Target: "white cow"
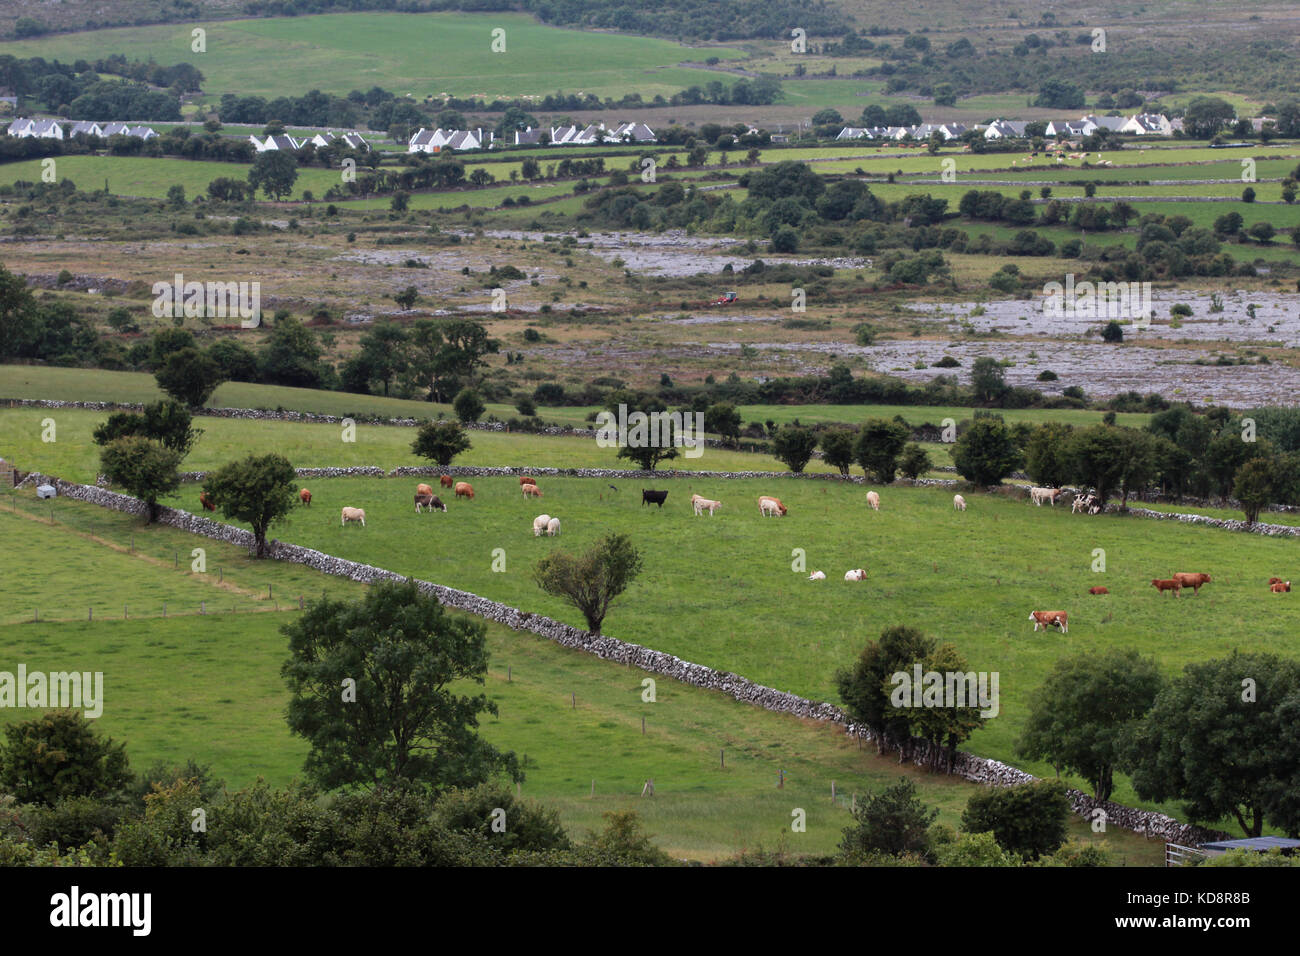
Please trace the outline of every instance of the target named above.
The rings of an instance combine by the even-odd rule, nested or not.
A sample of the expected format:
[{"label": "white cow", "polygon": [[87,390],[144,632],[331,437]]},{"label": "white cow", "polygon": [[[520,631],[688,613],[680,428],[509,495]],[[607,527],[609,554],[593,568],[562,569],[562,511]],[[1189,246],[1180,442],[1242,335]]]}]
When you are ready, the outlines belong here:
[{"label": "white cow", "polygon": [[824,572],[819,570],[815,571],[809,575],[809,580],[825,580],[826,576]]},{"label": "white cow", "polygon": [[955,494],[953,500],[954,509],[963,512],[966,510],[966,502],[963,496],[959,494]]},{"label": "white cow", "polygon": [[545,513],[536,517],[533,522],[533,531],[535,536],[540,536],[546,531],[551,520],[550,516]]},{"label": "white cow", "polygon": [[707,510],[712,517],[715,510],[720,507],[721,501],[707,499],[695,493],[691,499],[694,515],[699,516],[703,510]]},{"label": "white cow", "polygon": [[548,536],[559,536],[561,529],[561,523],[559,519],[553,517],[548,522],[546,528],[546,532]]},{"label": "white cow", "polygon": [[341,512],[341,527],[350,521],[359,521],[362,526],[365,527],[365,513],[364,509],[349,507],[344,506]]},{"label": "white cow", "polygon": [[867,572],[863,569],[853,569],[845,572],[844,580],[848,581],[859,582],[866,580]]},{"label": "white cow", "polygon": [[1044,500],[1048,501],[1054,508],[1056,497],[1061,493],[1061,489],[1057,488],[1032,487],[1030,490],[1031,500],[1039,507]]},{"label": "white cow", "polygon": [[874,490],[868,492],[866,496],[868,502],[873,510],[878,511],[880,507],[880,498],[878,493]]}]

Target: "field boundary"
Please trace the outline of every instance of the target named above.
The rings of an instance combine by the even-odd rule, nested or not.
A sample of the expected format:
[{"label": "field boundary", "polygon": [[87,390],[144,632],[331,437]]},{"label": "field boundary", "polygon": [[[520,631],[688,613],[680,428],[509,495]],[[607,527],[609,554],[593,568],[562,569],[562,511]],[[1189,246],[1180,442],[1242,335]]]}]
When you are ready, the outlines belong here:
[{"label": "field boundary", "polygon": [[[724,692],[734,699],[778,713],[841,725],[849,736],[876,742],[882,752],[885,744],[835,706],[757,684],[741,676],[683,660],[675,656],[604,635],[590,633],[545,616],[524,611],[481,596],[273,539],[267,550],[273,559],[302,564],[327,574],[346,577],[366,584],[380,581],[413,582],[420,591],[437,599],[440,604],[519,630],[531,631],[560,645],[668,677],[696,687]],[[1079,790],[1067,790],[1073,811],[1092,822],[1100,818],[1105,824],[1188,846],[1227,835],[1180,822],[1167,815],[1099,800]],[[957,750],[950,758],[946,748],[933,755],[928,742],[914,737],[909,746],[911,762],[921,767],[947,763],[950,772],[970,781],[998,786],[1013,786],[1038,780],[1033,775],[996,760]],[[54,476],[32,473],[23,480],[53,484],[59,495],[142,517],[148,506],[141,500],[99,487],[70,482]],[[253,549],[254,537],[251,532],[179,509],[159,507],[157,523]]]}]

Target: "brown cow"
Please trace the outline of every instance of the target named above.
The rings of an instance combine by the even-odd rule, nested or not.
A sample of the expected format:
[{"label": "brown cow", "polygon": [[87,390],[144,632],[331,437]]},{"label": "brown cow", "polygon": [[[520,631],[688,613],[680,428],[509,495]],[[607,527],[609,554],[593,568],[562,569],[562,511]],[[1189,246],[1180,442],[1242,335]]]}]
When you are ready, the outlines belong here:
[{"label": "brown cow", "polygon": [[416,495],[421,496],[432,497],[434,493],[432,488],[429,484],[421,483],[417,487]]},{"label": "brown cow", "polygon": [[451,488],[453,485],[453,480],[451,476],[445,474],[440,476],[440,486],[446,488]]},{"label": "brown cow", "polygon": [[312,498],[311,492],[307,488],[302,488],[299,493],[300,501],[306,506],[310,506]]},{"label": "brown cow", "polygon": [[530,496],[540,498],[543,496],[542,491],[534,484],[524,484],[520,486],[523,497],[528,497]]},{"label": "brown cow", "polygon": [[1268,582],[1270,586],[1277,583],[1280,583],[1284,580],[1279,577],[1271,577]]},{"label": "brown cow", "polygon": [[1028,619],[1034,622],[1034,631],[1037,632],[1041,626],[1043,630],[1047,630],[1050,626],[1055,625],[1064,633],[1068,633],[1068,615],[1066,611],[1032,611]]},{"label": "brown cow", "polygon": [[454,493],[455,497],[466,497],[472,501],[474,498],[474,491],[471,485],[465,482],[455,482]]},{"label": "brown cow", "polygon": [[527,476],[520,476],[519,481],[520,485],[536,485],[536,481],[533,477]]},{"label": "brown cow", "polygon": [[1173,579],[1179,582],[1180,586],[1184,588],[1189,587],[1193,587],[1195,595],[1199,593],[1199,587],[1212,581],[1210,575],[1202,573],[1192,573],[1180,572],[1174,574]]},{"label": "brown cow", "polygon": [[204,491],[200,493],[200,502],[203,508],[208,511],[215,511],[215,504],[207,492]]},{"label": "brown cow", "polygon": [[1152,579],[1151,585],[1157,588],[1158,592],[1162,593],[1167,590],[1172,591],[1175,598],[1179,597],[1179,592],[1182,586],[1178,580],[1174,579]]},{"label": "brown cow", "polygon": [[1274,593],[1286,593],[1291,591],[1290,581],[1278,581],[1270,584],[1270,590]]},{"label": "brown cow", "polygon": [[1089,589],[1089,593],[1093,595],[1103,595],[1109,593],[1107,588],[1103,586],[1095,586]]}]

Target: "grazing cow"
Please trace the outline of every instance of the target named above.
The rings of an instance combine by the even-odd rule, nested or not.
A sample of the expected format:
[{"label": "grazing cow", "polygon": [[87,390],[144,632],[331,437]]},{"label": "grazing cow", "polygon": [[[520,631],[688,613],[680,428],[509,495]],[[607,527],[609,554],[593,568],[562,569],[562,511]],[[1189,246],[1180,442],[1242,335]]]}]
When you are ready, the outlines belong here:
[{"label": "grazing cow", "polygon": [[539,498],[543,497],[542,491],[534,484],[524,484],[520,486],[522,495],[525,498],[530,496]]},{"label": "grazing cow", "polygon": [[449,488],[453,487],[453,478],[450,476],[445,474],[440,476],[440,486],[444,488]]},{"label": "grazing cow", "polygon": [[432,496],[434,492],[431,486],[421,482],[417,487],[416,494],[420,496]]},{"label": "grazing cow", "polygon": [[533,522],[533,531],[535,536],[539,536],[547,530],[551,518],[548,514],[537,515]]},{"label": "grazing cow", "polygon": [[819,570],[815,571],[809,575],[809,580],[825,580],[826,576],[824,572]]},{"label": "grazing cow", "polygon": [[846,572],[843,579],[847,581],[860,582],[866,580],[866,573],[865,569],[853,569]]},{"label": "grazing cow", "polygon": [[965,512],[966,508],[966,502],[963,496],[959,494],[955,494],[953,500],[954,510]]},{"label": "grazing cow", "polygon": [[1172,591],[1175,598],[1179,597],[1179,592],[1182,586],[1178,580],[1174,579],[1153,579],[1150,584],[1158,589],[1158,593],[1162,593],[1167,590]]},{"label": "grazing cow", "polygon": [[349,507],[344,506],[341,512],[341,526],[346,524],[351,521],[358,521],[364,528],[365,524],[365,513],[364,509]]},{"label": "grazing cow", "polygon": [[520,485],[535,485],[536,481],[533,477],[527,476],[520,476],[518,480],[519,480]]},{"label": "grazing cow", "polygon": [[465,497],[471,500],[474,500],[474,490],[470,484],[465,482],[455,482],[454,493],[455,497]]},{"label": "grazing cow", "polygon": [[553,516],[548,522],[546,528],[546,532],[548,536],[558,536],[561,531],[561,523],[559,519]]},{"label": "grazing cow", "polygon": [[310,507],[312,496],[311,492],[307,488],[302,488],[299,493],[300,501],[306,506]]},{"label": "grazing cow", "polygon": [[203,508],[208,511],[215,511],[215,504],[209,495],[205,491],[200,493],[200,502]]},{"label": "grazing cow", "polygon": [[1034,631],[1037,632],[1041,626],[1043,630],[1047,630],[1051,625],[1055,625],[1064,633],[1068,633],[1068,616],[1066,611],[1032,611],[1028,619],[1034,622]]},{"label": "grazing cow", "polygon": [[781,516],[787,515],[787,509],[777,498],[769,496],[760,496],[759,500],[760,514],[765,517],[774,514]]},{"label": "grazing cow", "polygon": [[712,517],[716,509],[720,507],[721,501],[707,499],[695,493],[691,499],[694,515],[699,516],[703,510],[707,510]]},{"label": "grazing cow", "polygon": [[1044,500],[1048,501],[1054,508],[1056,498],[1061,494],[1062,489],[1056,488],[1032,487],[1030,490],[1031,500],[1039,507]]},{"label": "grazing cow", "polygon": [[1202,573],[1192,573],[1181,572],[1173,574],[1174,580],[1178,581],[1182,588],[1192,587],[1195,594],[1199,594],[1199,587],[1212,582],[1210,575]]},{"label": "grazing cow", "polygon": [[1089,593],[1093,595],[1100,595],[1109,594],[1108,589],[1103,586],[1094,586],[1089,589]]},{"label": "grazing cow", "polygon": [[661,509],[669,491],[648,490],[643,489],[642,493],[643,499],[643,506],[648,503],[656,503]]},{"label": "grazing cow", "polygon": [[1283,593],[1290,592],[1291,588],[1289,581],[1278,581],[1270,584],[1270,590],[1274,593]]},{"label": "grazing cow", "polygon": [[878,511],[880,507],[880,500],[879,495],[875,490],[867,492],[866,499],[873,510]]},{"label": "grazing cow", "polygon": [[418,494],[414,496],[416,513],[419,513],[426,508],[430,511],[436,510],[445,512],[447,508],[437,495],[422,495]]}]

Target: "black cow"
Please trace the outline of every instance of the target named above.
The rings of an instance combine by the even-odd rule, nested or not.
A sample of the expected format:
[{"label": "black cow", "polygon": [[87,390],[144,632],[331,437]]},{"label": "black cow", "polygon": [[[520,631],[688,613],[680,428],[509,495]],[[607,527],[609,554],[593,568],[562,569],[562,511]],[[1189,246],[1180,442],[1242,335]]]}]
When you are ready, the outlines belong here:
[{"label": "black cow", "polygon": [[669,491],[645,490],[644,488],[642,492],[643,500],[643,506],[647,503],[656,503],[661,509]]},{"label": "black cow", "polygon": [[417,495],[414,498],[417,513],[427,507],[430,511],[439,510],[445,512],[447,509],[438,496]]}]

